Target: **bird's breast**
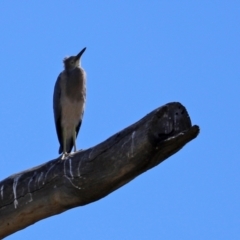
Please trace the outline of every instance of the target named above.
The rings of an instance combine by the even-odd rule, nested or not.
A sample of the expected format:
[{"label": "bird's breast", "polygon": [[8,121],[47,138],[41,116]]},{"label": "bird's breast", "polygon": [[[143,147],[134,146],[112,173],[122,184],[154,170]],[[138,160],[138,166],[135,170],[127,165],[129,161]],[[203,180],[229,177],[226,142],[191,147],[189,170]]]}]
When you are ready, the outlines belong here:
[{"label": "bird's breast", "polygon": [[85,105],[85,101],[84,100],[80,101],[73,101],[67,97],[65,98],[63,98],[61,102],[62,109],[61,110],[62,115],[61,120],[61,125],[65,127],[66,128],[70,128],[72,129],[76,127],[82,117],[84,110]]},{"label": "bird's breast", "polygon": [[86,79],[84,70],[80,68],[77,68],[69,74],[65,73],[64,76],[64,81],[63,83],[64,85],[62,89],[64,90],[66,96],[73,101],[79,101],[86,98]]},{"label": "bird's breast", "polygon": [[78,68],[71,73],[72,74],[63,73],[61,84],[61,109],[62,119],[61,117],[62,126],[73,126],[77,126],[79,122],[82,117],[84,110],[86,98],[86,80],[85,73],[82,69]]}]

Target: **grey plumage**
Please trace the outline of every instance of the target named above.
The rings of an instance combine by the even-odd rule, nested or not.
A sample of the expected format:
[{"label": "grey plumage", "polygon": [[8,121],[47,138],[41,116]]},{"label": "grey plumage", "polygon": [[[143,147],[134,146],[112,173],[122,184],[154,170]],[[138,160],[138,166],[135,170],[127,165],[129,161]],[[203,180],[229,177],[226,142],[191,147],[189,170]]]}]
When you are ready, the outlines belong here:
[{"label": "grey plumage", "polygon": [[76,152],[76,140],[82,121],[86,99],[86,76],[85,71],[81,68],[80,63],[80,59],[86,48],[84,48],[78,55],[63,59],[65,69],[60,73],[55,84],[53,97],[53,101],[54,117],[56,129],[57,134],[60,145],[59,150],[59,154],[64,153],[62,154],[70,153],[73,147]]}]

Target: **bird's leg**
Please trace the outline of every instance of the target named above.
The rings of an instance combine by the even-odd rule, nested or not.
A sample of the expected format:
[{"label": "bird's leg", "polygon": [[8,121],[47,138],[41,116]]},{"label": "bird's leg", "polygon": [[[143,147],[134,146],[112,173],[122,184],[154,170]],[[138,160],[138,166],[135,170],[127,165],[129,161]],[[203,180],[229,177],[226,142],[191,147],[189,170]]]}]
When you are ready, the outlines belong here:
[{"label": "bird's leg", "polygon": [[62,133],[63,138],[62,141],[63,139],[63,154],[61,159],[63,160],[67,157],[66,146],[66,131],[64,127],[63,130],[63,135]]},{"label": "bird's leg", "polygon": [[76,151],[76,131],[74,130],[72,135],[73,137],[72,136],[73,140],[73,145],[74,149],[73,153],[68,153],[70,154],[66,153],[65,156],[70,157],[68,156],[73,156]]},{"label": "bird's leg", "polygon": [[76,131],[74,129],[73,137],[74,151],[75,152],[76,152],[76,148],[77,150],[76,145]]}]

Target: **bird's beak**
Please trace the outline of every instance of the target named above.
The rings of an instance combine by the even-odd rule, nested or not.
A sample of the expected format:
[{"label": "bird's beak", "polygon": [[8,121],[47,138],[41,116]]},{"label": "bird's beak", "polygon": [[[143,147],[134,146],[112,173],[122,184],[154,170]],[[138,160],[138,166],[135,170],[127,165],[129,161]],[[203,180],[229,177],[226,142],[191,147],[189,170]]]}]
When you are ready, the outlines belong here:
[{"label": "bird's beak", "polygon": [[86,47],[84,48],[76,55],[76,59],[80,59],[82,55],[86,49]]}]

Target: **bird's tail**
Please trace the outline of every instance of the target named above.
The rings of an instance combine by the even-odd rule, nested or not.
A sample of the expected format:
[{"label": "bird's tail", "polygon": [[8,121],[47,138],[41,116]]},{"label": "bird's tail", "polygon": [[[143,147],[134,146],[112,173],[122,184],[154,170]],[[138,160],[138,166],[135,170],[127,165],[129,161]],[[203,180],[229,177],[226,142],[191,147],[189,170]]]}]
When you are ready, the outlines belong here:
[{"label": "bird's tail", "polygon": [[63,148],[62,145],[60,145],[58,153],[61,154],[63,152]]}]

